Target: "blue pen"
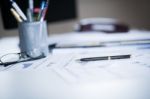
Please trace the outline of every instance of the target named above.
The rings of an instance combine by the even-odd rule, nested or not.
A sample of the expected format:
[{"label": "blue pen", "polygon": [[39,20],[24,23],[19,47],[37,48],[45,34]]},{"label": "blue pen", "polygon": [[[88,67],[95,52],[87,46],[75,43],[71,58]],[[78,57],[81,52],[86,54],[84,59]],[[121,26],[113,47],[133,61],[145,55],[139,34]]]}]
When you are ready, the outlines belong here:
[{"label": "blue pen", "polygon": [[42,11],[42,15],[40,21],[43,21],[46,15],[48,8],[48,3],[50,2],[46,2],[44,10]]},{"label": "blue pen", "polygon": [[46,5],[45,1],[42,1],[39,14],[37,20],[38,18],[38,21],[41,19],[42,13],[45,7],[45,3]]}]

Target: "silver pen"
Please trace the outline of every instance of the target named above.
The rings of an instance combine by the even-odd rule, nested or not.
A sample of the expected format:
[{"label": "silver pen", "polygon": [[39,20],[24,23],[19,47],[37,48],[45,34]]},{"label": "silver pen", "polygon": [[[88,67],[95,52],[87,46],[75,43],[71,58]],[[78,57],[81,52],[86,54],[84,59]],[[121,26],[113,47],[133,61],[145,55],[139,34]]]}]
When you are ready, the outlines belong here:
[{"label": "silver pen", "polygon": [[13,3],[12,4],[13,7],[16,11],[21,17],[25,22],[27,19],[27,18],[23,12],[22,11],[17,4],[17,3],[12,0],[9,1]]}]

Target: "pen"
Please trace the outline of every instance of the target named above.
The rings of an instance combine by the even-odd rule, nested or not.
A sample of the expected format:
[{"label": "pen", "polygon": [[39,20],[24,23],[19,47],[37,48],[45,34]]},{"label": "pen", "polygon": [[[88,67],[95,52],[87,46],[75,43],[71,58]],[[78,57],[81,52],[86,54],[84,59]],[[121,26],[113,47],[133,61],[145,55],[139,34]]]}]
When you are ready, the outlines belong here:
[{"label": "pen", "polygon": [[21,10],[17,4],[17,3],[12,0],[9,1],[13,3],[12,4],[13,7],[22,18],[25,22],[27,19],[27,18]]},{"label": "pen", "polygon": [[18,22],[22,22],[22,20],[16,11],[12,8],[10,10],[11,12],[14,16]]},{"label": "pen", "polygon": [[40,21],[43,21],[46,15],[48,7],[48,1],[45,5],[45,7],[42,13],[42,15]]},{"label": "pen", "polygon": [[118,55],[114,56],[110,56],[111,61],[112,60],[119,59],[127,59],[131,57],[131,55]]},{"label": "pen", "polygon": [[37,17],[38,21],[40,20],[45,7],[45,1],[42,1],[39,14],[38,15],[38,19]]},{"label": "pen", "polygon": [[30,0],[28,1],[29,3],[29,9],[33,11],[34,7],[34,0]]},{"label": "pen", "polygon": [[33,14],[31,10],[32,9],[27,9],[27,13],[28,21],[31,22],[33,21]]},{"label": "pen", "polygon": [[79,59],[79,61],[93,61],[104,60],[108,60],[109,57],[107,56],[104,56],[100,57],[95,57],[83,58]]},{"label": "pen", "polygon": [[42,15],[40,21],[43,21],[46,15],[48,8],[49,0],[47,0],[46,5],[45,3],[45,7],[42,13]]},{"label": "pen", "polygon": [[29,22],[32,22],[33,20],[33,16],[34,4],[34,0],[30,0],[28,1],[29,5],[29,8],[27,10],[27,14]]},{"label": "pen", "polygon": [[111,60],[122,59],[127,59],[131,57],[131,55],[117,55],[113,56],[107,56],[95,57],[91,57],[78,59],[78,61],[84,62],[95,61],[107,60]]}]

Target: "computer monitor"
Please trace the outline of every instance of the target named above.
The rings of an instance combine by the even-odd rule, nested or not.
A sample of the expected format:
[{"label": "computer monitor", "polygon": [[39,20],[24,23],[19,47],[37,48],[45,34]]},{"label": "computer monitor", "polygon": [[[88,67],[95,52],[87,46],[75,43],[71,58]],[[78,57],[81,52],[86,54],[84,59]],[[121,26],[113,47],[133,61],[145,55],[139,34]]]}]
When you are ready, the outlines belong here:
[{"label": "computer monitor", "polygon": [[[73,19],[77,17],[76,2],[76,0],[50,0],[49,5],[48,12],[46,16],[46,19],[48,23],[59,21],[71,19]],[[17,23],[15,19],[12,15],[10,11],[11,5],[10,1],[8,0],[0,0],[1,7],[2,17],[5,30],[6,29],[10,29],[15,28],[17,27]],[[15,0],[15,1],[20,7],[23,11],[25,14],[26,12],[27,7],[28,9],[28,0]],[[34,0],[34,5],[35,7],[39,7],[41,2],[43,1],[41,0]]]}]

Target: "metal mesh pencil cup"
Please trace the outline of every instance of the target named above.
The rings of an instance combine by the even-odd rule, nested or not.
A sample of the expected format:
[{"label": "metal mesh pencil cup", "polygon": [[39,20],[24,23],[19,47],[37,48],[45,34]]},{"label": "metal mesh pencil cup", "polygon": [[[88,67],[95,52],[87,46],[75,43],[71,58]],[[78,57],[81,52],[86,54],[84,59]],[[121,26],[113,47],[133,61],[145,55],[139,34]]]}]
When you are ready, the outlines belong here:
[{"label": "metal mesh pencil cup", "polygon": [[48,45],[48,36],[47,25],[46,21],[41,21],[43,22],[25,22],[19,23],[19,32],[20,46],[21,52],[24,52],[31,57],[37,57],[41,55],[42,53],[45,56],[47,56],[49,52]]}]

